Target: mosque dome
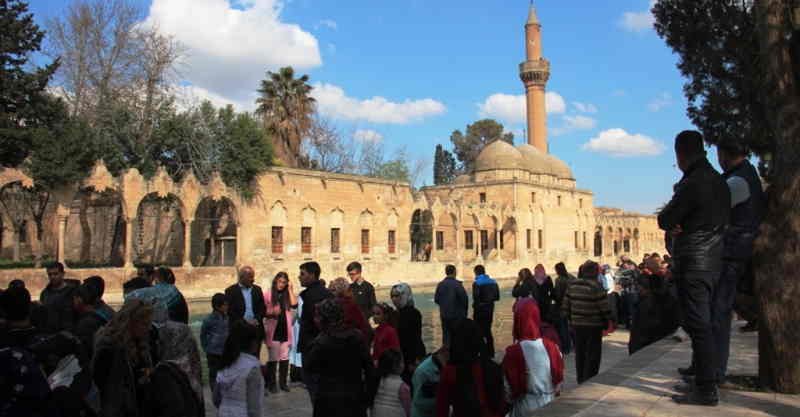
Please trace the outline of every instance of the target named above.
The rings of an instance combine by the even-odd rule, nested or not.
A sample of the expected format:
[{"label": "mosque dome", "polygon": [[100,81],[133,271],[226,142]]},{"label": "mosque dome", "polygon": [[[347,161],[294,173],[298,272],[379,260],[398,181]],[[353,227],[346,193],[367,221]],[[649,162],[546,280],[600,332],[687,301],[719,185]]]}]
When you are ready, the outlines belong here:
[{"label": "mosque dome", "polygon": [[512,145],[502,140],[495,140],[481,151],[475,161],[475,171],[502,170],[524,169],[525,164],[521,153]]},{"label": "mosque dome", "polygon": [[524,168],[534,174],[545,174],[557,176],[555,165],[548,155],[542,152],[530,144],[523,144],[516,147],[516,148],[522,155],[524,163]]},{"label": "mosque dome", "polygon": [[551,154],[546,155],[551,162],[551,166],[555,176],[561,179],[568,179],[573,180],[575,179],[571,170],[567,164],[563,161]]}]

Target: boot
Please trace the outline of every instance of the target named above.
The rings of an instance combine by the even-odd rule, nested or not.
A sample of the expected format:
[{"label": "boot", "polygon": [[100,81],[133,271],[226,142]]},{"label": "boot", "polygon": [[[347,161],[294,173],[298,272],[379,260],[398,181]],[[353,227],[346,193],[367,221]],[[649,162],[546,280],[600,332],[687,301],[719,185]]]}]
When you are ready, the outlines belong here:
[{"label": "boot", "polygon": [[283,360],[279,362],[279,381],[280,389],[286,392],[290,392],[290,389],[288,385],[287,380],[289,369],[289,360]]},{"label": "boot", "polygon": [[290,381],[293,382],[302,382],[301,368],[293,365],[291,365],[290,368]]},{"label": "boot", "polygon": [[265,386],[264,395],[265,397],[268,396],[269,392],[267,381],[268,371],[268,366],[264,365],[260,365],[260,369],[264,382],[264,388]]},{"label": "boot", "polygon": [[278,392],[276,381],[276,374],[277,362],[271,361],[267,363],[267,373],[266,382],[268,391],[273,394]]},{"label": "boot", "polygon": [[683,376],[691,376],[695,375],[695,369],[693,365],[693,364],[686,368],[678,368],[678,373]]},{"label": "boot", "polygon": [[686,394],[673,395],[672,398],[677,404],[692,405],[709,406],[713,407],[718,405],[719,401],[719,394],[715,386],[712,390],[706,392],[700,391],[695,387],[690,393]]}]

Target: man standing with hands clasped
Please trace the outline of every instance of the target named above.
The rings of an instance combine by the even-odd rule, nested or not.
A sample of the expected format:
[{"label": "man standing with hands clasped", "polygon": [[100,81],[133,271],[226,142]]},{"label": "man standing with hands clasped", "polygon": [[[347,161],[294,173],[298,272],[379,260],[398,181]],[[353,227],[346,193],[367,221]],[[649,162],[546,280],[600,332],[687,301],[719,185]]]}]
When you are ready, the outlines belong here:
[{"label": "man standing with hands clasped", "polygon": [[248,323],[261,329],[261,338],[263,342],[263,328],[262,324],[266,309],[263,293],[261,287],[254,284],[255,273],[253,268],[249,266],[245,266],[240,269],[238,283],[228,287],[225,291],[225,297],[228,303],[228,316],[230,324],[242,318]]},{"label": "man standing with hands clasped", "polygon": [[677,136],[675,142],[677,165],[684,174],[681,180],[675,185],[673,198],[661,211],[658,217],[659,227],[672,235],[673,241],[674,274],[683,311],[683,326],[691,336],[696,377],[693,384],[676,386],[676,390],[685,394],[672,397],[678,404],[716,406],[719,400],[715,377],[717,360],[712,329],[712,295],[719,280],[722,267],[723,236],[730,214],[731,197],[726,182],[707,160],[701,133],[694,131],[684,131]]}]

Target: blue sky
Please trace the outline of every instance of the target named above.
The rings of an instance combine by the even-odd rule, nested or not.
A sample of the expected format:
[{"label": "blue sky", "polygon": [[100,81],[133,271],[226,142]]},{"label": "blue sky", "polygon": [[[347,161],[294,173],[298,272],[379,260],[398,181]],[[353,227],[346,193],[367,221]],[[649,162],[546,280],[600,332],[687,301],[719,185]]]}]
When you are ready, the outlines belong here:
[{"label": "blue sky", "polygon": [[[483,117],[495,117],[514,133],[516,144],[524,142],[521,97],[525,90],[518,77],[518,64],[524,60],[524,27],[530,2],[523,0],[338,0],[237,0],[141,0],[149,12],[147,20],[187,45],[189,53],[181,73],[192,97],[208,98],[218,104],[232,103],[242,110],[251,110],[257,84],[266,71],[289,65],[310,75],[320,111],[335,122],[341,130],[365,140],[382,140],[388,152],[405,145],[412,157],[432,160],[436,143],[450,147],[449,133]],[[618,0],[603,2],[541,0],[534,3],[543,26],[543,53],[551,63],[551,77],[548,86],[548,127],[551,152],[568,163],[573,170],[580,188],[593,190],[596,204],[649,213],[667,201],[679,176],[670,147],[677,132],[692,127],[685,115],[684,82],[675,66],[677,58],[652,29],[651,0]],[[62,11],[70,0],[31,0],[31,9],[39,22]],[[429,184],[433,181],[429,172],[423,179]]]}]

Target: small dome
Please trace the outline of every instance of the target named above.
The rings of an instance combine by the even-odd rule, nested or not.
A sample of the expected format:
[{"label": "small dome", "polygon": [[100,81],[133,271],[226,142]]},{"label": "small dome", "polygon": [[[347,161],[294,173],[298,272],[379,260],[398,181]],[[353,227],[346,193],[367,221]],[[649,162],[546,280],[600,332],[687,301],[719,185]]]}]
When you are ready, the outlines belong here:
[{"label": "small dome", "polygon": [[522,154],[524,162],[524,168],[534,174],[545,174],[557,176],[552,162],[547,154],[543,153],[533,146],[529,144],[523,144],[516,147],[517,150]]},{"label": "small dome", "polygon": [[572,172],[568,165],[563,161],[551,154],[546,155],[551,161],[551,166],[554,173],[558,178],[574,180],[574,177]]},{"label": "small dome", "polygon": [[467,184],[472,182],[470,176],[468,175],[460,175],[455,178],[453,183],[456,184]]},{"label": "small dome", "polygon": [[483,149],[475,160],[475,171],[501,170],[524,169],[524,162],[521,154],[513,145],[501,140],[495,140]]}]

